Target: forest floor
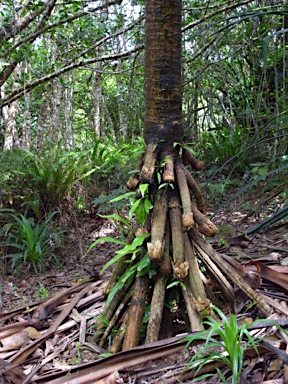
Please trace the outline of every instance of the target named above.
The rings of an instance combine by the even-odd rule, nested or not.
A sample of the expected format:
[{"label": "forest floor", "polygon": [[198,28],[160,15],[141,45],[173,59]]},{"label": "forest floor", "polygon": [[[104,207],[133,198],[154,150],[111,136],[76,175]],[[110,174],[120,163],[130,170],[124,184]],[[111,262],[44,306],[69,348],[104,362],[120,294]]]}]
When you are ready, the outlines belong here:
[{"label": "forest floor", "polygon": [[[148,350],[151,357],[147,358],[147,348],[137,349],[131,354],[122,352],[120,360],[108,357],[104,350],[96,351],[88,341],[88,335],[93,333],[93,325],[105,303],[101,290],[111,277],[112,267],[100,277],[100,271],[103,266],[114,254],[119,247],[111,243],[100,242],[85,258],[81,257],[92,242],[99,238],[107,236],[118,236],[115,226],[109,221],[87,213],[78,217],[78,228],[71,236],[67,250],[58,258],[62,265],[61,269],[54,265],[44,273],[36,275],[33,270],[21,267],[17,276],[7,274],[0,277],[0,382],[24,383],[25,379],[21,372],[33,373],[33,380],[25,382],[46,383],[70,382],[62,377],[62,381],[57,381],[60,372],[73,372],[73,367],[87,366],[91,370],[89,363],[97,360],[98,372],[109,367],[106,376],[110,376],[110,381],[101,381],[103,376],[92,376],[95,383],[155,383],[194,382],[191,378],[181,375],[189,360],[187,353],[182,345],[183,355],[174,339],[160,342]],[[287,292],[288,282],[288,223],[283,221],[267,228],[260,233],[247,234],[239,241],[238,235],[254,227],[282,206],[278,198],[259,200],[254,196],[244,203],[246,208],[235,203],[226,205],[212,220],[219,227],[219,233],[215,239],[208,240],[218,253],[230,256],[242,264],[253,261],[251,270],[257,271],[263,265],[271,267],[274,276],[266,278],[261,277],[261,285],[257,288],[259,292],[264,292],[270,305],[273,305],[274,319],[288,318]],[[84,304],[78,305],[83,298],[76,304],[59,327],[33,349],[33,353],[27,352],[27,344],[42,340],[44,331],[23,335],[23,330],[18,331],[22,334],[17,337],[13,333],[1,334],[2,329],[24,322],[29,329],[28,312],[42,303],[79,283],[83,284],[82,288],[89,289],[85,294],[96,299]],[[247,358],[244,365],[246,370],[241,383],[268,383],[272,384],[287,382],[286,365],[281,358],[266,348],[257,356]],[[77,295],[77,288],[75,295],[69,296],[51,312],[46,328],[51,329],[54,319],[69,306]],[[235,307],[230,312],[236,311],[240,317],[258,316]],[[286,349],[286,341],[278,337],[274,340],[278,349]],[[84,319],[81,307],[91,310],[92,315]],[[220,382],[216,377],[204,379],[200,383]],[[180,334],[186,330],[177,325],[177,329]],[[85,328],[86,336],[81,335],[81,326]],[[283,284],[276,281],[281,276],[284,280]],[[139,355],[139,362],[130,363]],[[214,216],[211,208],[208,215]]]}]

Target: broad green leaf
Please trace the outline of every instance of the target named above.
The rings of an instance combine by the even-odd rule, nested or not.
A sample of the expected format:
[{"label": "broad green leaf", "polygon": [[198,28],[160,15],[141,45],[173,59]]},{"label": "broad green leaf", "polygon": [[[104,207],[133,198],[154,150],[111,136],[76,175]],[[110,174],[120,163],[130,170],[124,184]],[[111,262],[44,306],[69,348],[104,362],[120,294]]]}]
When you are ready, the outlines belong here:
[{"label": "broad green leaf", "polygon": [[146,253],[141,259],[138,264],[137,268],[137,272],[143,271],[141,270],[145,268],[146,268],[146,267],[151,265],[151,261],[148,256],[147,253]]},{"label": "broad green leaf", "polygon": [[138,200],[135,200],[132,206],[129,211],[129,215],[128,216],[131,221],[134,212],[138,207],[142,201],[141,199],[136,199]]},{"label": "broad green leaf", "polygon": [[141,203],[135,210],[135,212],[134,212],[137,219],[141,225],[144,225],[146,219],[148,214],[147,213],[144,206],[144,202],[142,200]]},{"label": "broad green leaf", "polygon": [[145,234],[135,238],[131,244],[126,244],[124,248],[116,252],[119,256],[119,254],[122,256],[133,253],[134,251],[142,245],[146,238],[147,238],[151,235],[149,234]]},{"label": "broad green leaf", "polygon": [[100,272],[100,274],[103,274],[104,271],[112,265],[122,258],[125,254],[124,255],[122,254],[116,254],[113,258],[104,265]]},{"label": "broad green leaf", "polygon": [[136,192],[128,192],[126,193],[121,195],[117,197],[112,199],[109,201],[110,203],[119,201],[136,195]]},{"label": "broad green leaf", "polygon": [[143,184],[140,184],[139,188],[141,193],[142,197],[144,197],[146,192],[148,192],[149,184],[147,183]]},{"label": "broad green leaf", "polygon": [[107,298],[106,305],[106,307],[108,307],[116,294],[125,284],[127,280],[128,285],[130,283],[131,283],[135,276],[136,270],[136,265],[134,265],[128,268],[119,280],[112,289]]},{"label": "broad green leaf", "polygon": [[149,214],[149,212],[152,208],[153,210],[153,205],[149,199],[145,199],[144,202],[144,208],[146,213]]}]

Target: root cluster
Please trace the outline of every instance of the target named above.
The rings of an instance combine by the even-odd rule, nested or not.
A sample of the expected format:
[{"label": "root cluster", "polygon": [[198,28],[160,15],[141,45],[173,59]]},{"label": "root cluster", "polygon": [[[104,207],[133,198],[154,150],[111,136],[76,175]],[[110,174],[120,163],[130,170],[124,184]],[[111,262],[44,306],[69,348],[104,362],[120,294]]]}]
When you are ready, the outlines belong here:
[{"label": "root cluster", "polygon": [[[183,322],[190,331],[202,331],[201,313],[209,310],[211,304],[222,306],[211,287],[211,281],[217,285],[226,304],[233,304],[234,293],[231,281],[241,287],[245,294],[257,302],[260,310],[266,315],[271,309],[250,287],[213,249],[204,239],[202,235],[213,236],[217,233],[217,228],[206,216],[206,205],[199,186],[186,166],[190,166],[192,170],[200,171],[204,164],[195,159],[189,150],[175,147],[169,153],[152,143],[147,146],[146,153],[139,165],[140,174],[134,175],[127,183],[128,189],[137,190],[140,184],[148,183],[153,203],[153,209],[139,233],[147,232],[151,235],[144,246],[149,258],[157,267],[153,279],[146,274],[137,276],[118,291],[110,304],[103,313],[106,323],[99,322],[98,329],[100,348],[110,340],[110,351],[115,352],[132,348],[143,342],[148,343],[173,335],[173,310],[164,304],[176,302],[174,297],[178,297],[176,310],[182,314]],[[125,272],[127,257],[120,260],[108,285],[107,294]],[[150,305],[150,311],[147,327],[143,326],[143,318],[146,310]],[[206,268],[206,276],[200,271],[198,258]],[[167,281],[175,288],[167,290]],[[159,189],[160,184],[166,187]]]}]

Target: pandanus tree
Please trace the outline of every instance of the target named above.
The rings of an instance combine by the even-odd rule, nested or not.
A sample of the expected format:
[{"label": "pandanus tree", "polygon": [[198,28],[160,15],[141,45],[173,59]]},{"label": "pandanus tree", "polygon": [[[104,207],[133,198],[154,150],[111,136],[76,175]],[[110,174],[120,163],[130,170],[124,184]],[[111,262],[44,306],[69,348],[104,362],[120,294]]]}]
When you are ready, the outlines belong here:
[{"label": "pandanus tree", "polygon": [[[139,198],[147,185],[153,207],[142,228],[137,230],[135,239],[144,238],[146,242],[139,242],[142,250],[133,261],[129,254],[119,260],[112,277],[107,286],[106,293],[111,291],[119,279],[125,281],[106,307],[103,314],[106,319],[106,330],[102,323],[97,324],[102,331],[100,346],[104,345],[111,330],[115,327],[124,331],[116,332],[110,351],[126,350],[138,345],[144,312],[147,304],[151,304],[148,325],[142,340],[147,343],[172,334],[167,329],[172,311],[167,310],[165,303],[167,296],[167,280],[178,290],[178,304],[190,329],[201,330],[202,326],[200,318],[201,312],[211,305],[219,303],[200,272],[195,254],[200,258],[208,274],[220,289],[222,298],[229,304],[233,304],[234,296],[231,280],[239,286],[245,294],[252,298],[264,314],[269,313],[269,307],[243,279],[212,248],[203,238],[201,234],[212,236],[217,233],[217,227],[205,216],[206,208],[200,189],[191,172],[201,170],[203,163],[195,159],[189,149],[183,142],[181,59],[181,0],[146,0],[145,73],[145,123],[144,136],[147,150],[139,163],[139,173],[135,174],[127,183],[129,189],[138,191]],[[133,279],[123,278],[128,267],[127,258],[132,264],[146,259],[147,264],[153,265],[153,276],[148,273],[135,273]]]}]

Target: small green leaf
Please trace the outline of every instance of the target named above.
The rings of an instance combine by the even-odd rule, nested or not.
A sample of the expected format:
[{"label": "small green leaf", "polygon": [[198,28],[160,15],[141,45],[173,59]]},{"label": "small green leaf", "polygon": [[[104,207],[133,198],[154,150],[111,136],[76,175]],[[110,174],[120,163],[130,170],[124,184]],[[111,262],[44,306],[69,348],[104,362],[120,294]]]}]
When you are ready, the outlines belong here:
[{"label": "small green leaf", "polygon": [[129,220],[131,220],[134,212],[138,207],[141,202],[141,199],[137,199],[137,201],[136,199],[129,211],[128,218],[129,216]]},{"label": "small green leaf", "polygon": [[149,199],[145,199],[144,202],[144,208],[146,213],[149,214],[149,212],[152,208],[153,210],[153,205]]},{"label": "small green leaf", "polygon": [[148,192],[149,184],[147,183],[143,184],[142,183],[139,187],[142,197],[144,197],[146,192]]},{"label": "small green leaf", "polygon": [[109,215],[104,215],[98,214],[99,217],[106,218],[114,222],[114,224],[117,220],[121,222],[128,227],[131,228],[131,224],[124,218],[117,214]]},{"label": "small green leaf", "polygon": [[179,285],[179,281],[175,281],[171,283],[165,288],[168,289],[169,289],[175,286],[178,286]]},{"label": "small green leaf", "polygon": [[144,225],[145,221],[147,217],[147,213],[146,213],[143,200],[142,199],[141,203],[134,212],[137,219],[141,225]]},{"label": "small green leaf", "polygon": [[142,258],[138,264],[137,268],[137,272],[143,271],[141,270],[145,268],[146,268],[146,267],[151,265],[151,261],[148,256],[147,253],[142,257]]}]

